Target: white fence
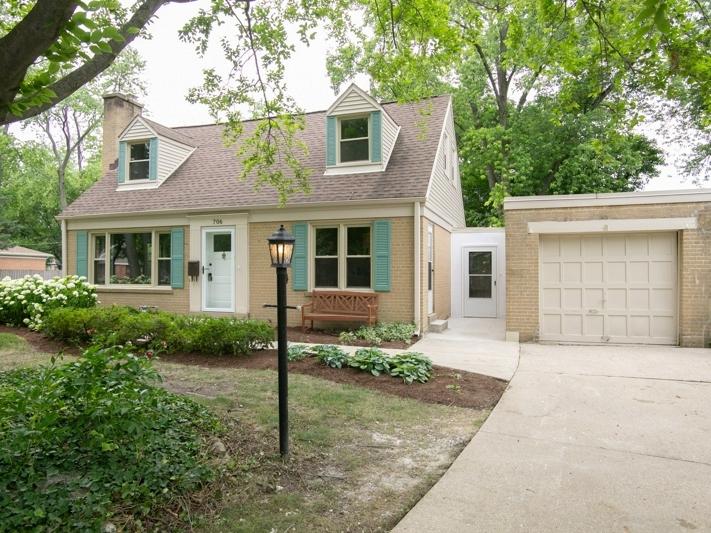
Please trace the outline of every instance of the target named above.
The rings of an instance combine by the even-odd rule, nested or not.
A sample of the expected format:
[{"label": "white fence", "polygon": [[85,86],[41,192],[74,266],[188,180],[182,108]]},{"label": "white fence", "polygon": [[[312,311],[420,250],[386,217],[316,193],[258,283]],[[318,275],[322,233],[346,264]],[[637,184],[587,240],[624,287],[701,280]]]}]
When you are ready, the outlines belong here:
[{"label": "white fence", "polygon": [[47,280],[51,279],[55,276],[61,276],[61,270],[20,270],[4,269],[0,269],[0,280],[8,276],[12,279],[19,279],[23,278],[27,275],[33,276],[38,273],[43,279]]}]

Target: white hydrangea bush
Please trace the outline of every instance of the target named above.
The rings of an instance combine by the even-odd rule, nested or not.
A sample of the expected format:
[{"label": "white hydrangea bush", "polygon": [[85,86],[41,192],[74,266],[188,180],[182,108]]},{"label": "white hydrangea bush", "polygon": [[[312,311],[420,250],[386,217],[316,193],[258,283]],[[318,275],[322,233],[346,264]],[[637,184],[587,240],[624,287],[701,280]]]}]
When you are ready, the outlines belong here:
[{"label": "white hydrangea bush", "polygon": [[94,286],[88,283],[85,276],[68,276],[63,278],[55,277],[50,280],[44,280],[39,274],[14,280],[6,277],[0,281],[0,323],[11,325],[23,325],[34,330],[41,329],[44,318],[49,310],[59,307],[72,307],[83,308],[92,307],[97,304],[97,297]]}]

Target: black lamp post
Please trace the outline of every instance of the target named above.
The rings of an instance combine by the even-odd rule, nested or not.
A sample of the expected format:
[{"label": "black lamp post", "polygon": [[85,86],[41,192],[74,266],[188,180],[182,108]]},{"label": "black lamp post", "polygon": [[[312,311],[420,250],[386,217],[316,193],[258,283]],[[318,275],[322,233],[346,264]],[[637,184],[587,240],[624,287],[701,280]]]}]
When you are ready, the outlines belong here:
[{"label": "black lamp post", "polygon": [[288,455],[288,397],[287,350],[286,315],[287,303],[286,298],[287,268],[291,266],[291,260],[296,239],[281,225],[279,229],[271,235],[268,240],[271,259],[271,266],[276,268],[277,274],[277,304],[278,378],[279,406],[279,431],[280,453],[282,457]]}]

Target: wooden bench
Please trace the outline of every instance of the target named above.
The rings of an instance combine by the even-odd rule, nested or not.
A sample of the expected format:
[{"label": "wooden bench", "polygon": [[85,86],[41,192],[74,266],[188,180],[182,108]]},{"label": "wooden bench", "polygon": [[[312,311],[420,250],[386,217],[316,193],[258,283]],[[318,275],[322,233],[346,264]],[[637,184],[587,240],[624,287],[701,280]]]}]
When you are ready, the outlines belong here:
[{"label": "wooden bench", "polygon": [[306,321],[310,321],[312,331],[314,321],[353,321],[366,322],[369,326],[375,324],[377,320],[379,293],[370,293],[339,291],[314,291],[311,302],[301,306],[302,316],[302,332],[306,332]]}]

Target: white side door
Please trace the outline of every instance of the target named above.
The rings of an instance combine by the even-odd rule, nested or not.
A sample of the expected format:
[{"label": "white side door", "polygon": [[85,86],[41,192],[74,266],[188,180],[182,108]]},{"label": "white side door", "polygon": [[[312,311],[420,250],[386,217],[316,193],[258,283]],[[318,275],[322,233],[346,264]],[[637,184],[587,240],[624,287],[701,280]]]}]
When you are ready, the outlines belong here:
[{"label": "white side door", "polygon": [[222,228],[216,229],[204,228],[202,234],[203,249],[202,258],[202,309],[205,311],[234,312],[235,288],[235,258],[234,251],[235,245],[233,228]]},{"label": "white side door", "polygon": [[497,295],[497,279],[496,248],[492,247],[464,247],[463,252],[463,287],[464,291],[463,298],[464,303],[463,316],[468,317],[497,317],[498,300]]}]

